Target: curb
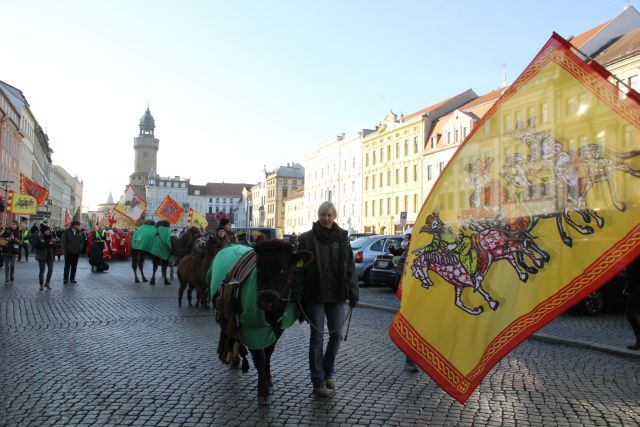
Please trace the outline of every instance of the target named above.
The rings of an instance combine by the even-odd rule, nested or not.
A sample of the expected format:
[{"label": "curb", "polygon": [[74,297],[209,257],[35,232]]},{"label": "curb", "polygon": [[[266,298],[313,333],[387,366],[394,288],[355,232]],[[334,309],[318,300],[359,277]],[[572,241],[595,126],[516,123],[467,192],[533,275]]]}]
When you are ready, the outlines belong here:
[{"label": "curb", "polygon": [[[633,359],[640,359],[640,351],[635,351],[609,345],[580,340],[563,338],[539,332],[532,335],[527,339],[558,345],[563,345],[578,348],[582,348]],[[358,302],[357,307],[378,310],[394,314],[397,313],[398,309],[392,307],[380,305]]]}]

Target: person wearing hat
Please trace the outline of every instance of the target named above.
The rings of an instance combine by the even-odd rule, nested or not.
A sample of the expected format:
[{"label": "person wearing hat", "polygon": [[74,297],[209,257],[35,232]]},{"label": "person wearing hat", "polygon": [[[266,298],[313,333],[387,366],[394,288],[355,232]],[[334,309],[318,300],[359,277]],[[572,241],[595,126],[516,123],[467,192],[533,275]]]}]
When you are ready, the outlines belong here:
[{"label": "person wearing hat", "polygon": [[223,242],[223,247],[228,246],[231,244],[227,231],[224,226],[220,225],[217,228],[216,232],[216,236]]},{"label": "person wearing hat", "polygon": [[222,218],[219,223],[219,227],[217,228],[223,227],[226,233],[227,239],[230,243],[237,243],[235,234],[231,229],[230,221],[226,218]]},{"label": "person wearing hat", "polygon": [[77,283],[75,279],[78,261],[80,255],[83,249],[85,243],[84,235],[80,229],[80,222],[74,219],[71,223],[68,229],[63,232],[61,240],[61,244],[65,259],[63,278],[63,282],[66,286],[70,280],[72,284]]}]

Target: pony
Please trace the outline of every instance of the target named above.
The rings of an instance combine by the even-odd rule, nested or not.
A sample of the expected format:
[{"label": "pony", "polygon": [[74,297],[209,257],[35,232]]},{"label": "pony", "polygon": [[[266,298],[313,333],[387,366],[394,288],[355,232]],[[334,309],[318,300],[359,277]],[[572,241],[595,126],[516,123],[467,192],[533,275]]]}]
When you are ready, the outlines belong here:
[{"label": "pony", "polygon": [[288,242],[281,240],[263,240],[256,243],[253,249],[243,245],[235,245],[222,249],[213,260],[212,267],[211,291],[216,297],[217,318],[221,329],[217,352],[221,362],[238,366],[239,356],[243,358],[242,368],[245,373],[249,368],[246,356],[248,348],[258,373],[258,405],[271,405],[270,388],[273,383],[271,372],[271,360],[276,344],[284,329],[292,324],[297,318],[296,309],[291,298],[291,292],[294,268],[300,261],[303,265],[311,261],[312,255],[309,251],[294,252],[294,247]]},{"label": "pony", "polygon": [[196,254],[183,256],[178,265],[177,272],[177,277],[180,283],[178,295],[178,305],[182,307],[182,301],[184,293],[188,285],[187,298],[189,306],[192,306],[192,291],[196,290],[196,309],[199,305],[204,309],[208,309],[208,292],[206,280],[206,276],[212,261],[216,255],[224,246],[224,242],[216,236],[210,235],[211,236],[198,238],[196,248]]},{"label": "pony", "polygon": [[[147,256],[151,257],[153,265],[152,275],[149,285],[155,285],[155,276],[159,265],[160,267],[165,286],[171,284],[167,277],[167,270],[169,259],[163,259],[156,255],[141,249],[132,249],[131,253],[132,267],[135,278],[135,283],[141,283],[136,272],[139,268],[143,282],[147,282],[143,269],[144,262]],[[196,239],[199,234],[199,230],[196,227],[192,227],[180,237],[171,236],[168,248],[160,239],[159,229],[153,238],[158,240],[169,252],[172,255],[180,257],[184,256],[193,252],[195,245]],[[145,225],[153,225],[157,228],[162,227],[170,228],[170,223],[164,220],[156,222],[149,220],[144,222]]]}]

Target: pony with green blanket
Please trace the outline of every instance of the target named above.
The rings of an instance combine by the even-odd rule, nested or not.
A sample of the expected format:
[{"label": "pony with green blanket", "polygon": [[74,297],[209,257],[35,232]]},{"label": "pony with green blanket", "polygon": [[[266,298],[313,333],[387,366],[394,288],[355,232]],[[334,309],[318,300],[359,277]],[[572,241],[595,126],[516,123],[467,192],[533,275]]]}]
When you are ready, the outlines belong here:
[{"label": "pony with green blanket", "polygon": [[196,240],[199,235],[199,231],[196,227],[192,227],[179,238],[171,235],[169,222],[163,220],[156,223],[148,219],[133,235],[131,241],[132,253],[131,258],[135,279],[135,283],[141,283],[136,272],[139,268],[143,282],[148,282],[144,274],[143,267],[146,257],[151,257],[153,264],[153,270],[151,279],[149,283],[155,286],[155,275],[159,265],[160,266],[165,285],[171,284],[167,277],[167,268],[172,256],[181,257],[193,253],[195,246]]},{"label": "pony with green blanket", "polygon": [[255,244],[254,248],[242,245],[235,245],[222,249],[214,258],[209,272],[211,292],[215,297],[217,316],[221,329],[218,347],[218,355],[221,361],[236,367],[240,364],[238,359],[243,358],[242,368],[245,373],[249,367],[246,359],[247,347],[250,352],[258,373],[258,404],[267,406],[272,402],[269,395],[272,382],[270,361],[276,344],[284,329],[292,325],[297,318],[295,303],[296,298],[291,296],[293,272],[294,268],[312,260],[312,253],[305,251],[296,253],[290,243],[280,240],[264,240]]}]

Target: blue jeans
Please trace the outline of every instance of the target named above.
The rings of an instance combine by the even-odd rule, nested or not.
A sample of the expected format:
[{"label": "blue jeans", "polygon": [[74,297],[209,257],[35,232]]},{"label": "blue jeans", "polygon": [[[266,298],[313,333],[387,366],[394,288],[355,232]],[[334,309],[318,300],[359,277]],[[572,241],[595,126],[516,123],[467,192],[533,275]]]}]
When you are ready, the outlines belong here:
[{"label": "blue jeans", "polygon": [[[38,260],[39,266],[39,282],[40,286],[43,286],[43,281],[45,285],[49,285],[52,276],[54,261],[52,260],[45,261],[41,260]],[[45,265],[47,268],[46,282],[44,282],[44,277]]]},{"label": "blue jeans", "polygon": [[[310,327],[309,365],[312,383],[314,388],[324,387],[326,379],[333,378],[335,360],[340,343],[343,338],[342,331],[343,323],[345,318],[347,305],[344,301],[340,303],[312,304],[305,304],[304,309],[310,321],[315,327]],[[324,326],[325,314],[326,316],[328,330],[332,331],[325,351],[323,353],[323,346],[324,334],[315,330],[324,331]]]}]

